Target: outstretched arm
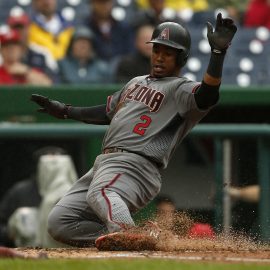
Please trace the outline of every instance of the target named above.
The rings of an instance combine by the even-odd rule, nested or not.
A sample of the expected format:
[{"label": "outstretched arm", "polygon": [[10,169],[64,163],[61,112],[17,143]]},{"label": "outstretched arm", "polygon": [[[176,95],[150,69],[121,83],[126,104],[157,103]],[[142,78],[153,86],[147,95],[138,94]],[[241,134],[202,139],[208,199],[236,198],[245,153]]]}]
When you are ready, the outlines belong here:
[{"label": "outstretched arm", "polygon": [[196,91],[195,95],[195,99],[197,104],[200,109],[206,109],[214,105],[218,101],[219,95],[219,88],[221,81],[223,65],[225,55],[228,48],[237,30],[237,28],[232,19],[228,18],[222,18],[221,12],[219,13],[216,20],[215,31],[211,23],[207,22],[207,36],[211,49],[211,55],[207,71],[204,76],[200,88]]},{"label": "outstretched arm", "polygon": [[40,107],[37,112],[46,113],[60,119],[71,119],[91,124],[105,125],[110,123],[110,119],[107,117],[106,110],[106,105],[101,105],[90,107],[72,107],[71,105],[67,105],[58,101],[52,100],[46,97],[36,94],[32,94],[31,101],[37,103]]}]

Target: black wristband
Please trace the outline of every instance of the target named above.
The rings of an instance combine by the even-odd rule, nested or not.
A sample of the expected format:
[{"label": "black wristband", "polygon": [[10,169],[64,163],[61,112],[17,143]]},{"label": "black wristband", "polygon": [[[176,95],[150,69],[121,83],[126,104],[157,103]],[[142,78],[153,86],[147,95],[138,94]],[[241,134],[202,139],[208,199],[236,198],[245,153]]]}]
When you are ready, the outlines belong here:
[{"label": "black wristband", "polygon": [[69,104],[65,104],[64,107],[63,115],[64,119],[68,119],[69,117],[69,111],[72,106]]},{"label": "black wristband", "polygon": [[222,71],[225,54],[222,54],[214,53],[212,51],[209,63],[207,70],[207,73],[211,76],[215,78],[221,78],[222,74]]}]

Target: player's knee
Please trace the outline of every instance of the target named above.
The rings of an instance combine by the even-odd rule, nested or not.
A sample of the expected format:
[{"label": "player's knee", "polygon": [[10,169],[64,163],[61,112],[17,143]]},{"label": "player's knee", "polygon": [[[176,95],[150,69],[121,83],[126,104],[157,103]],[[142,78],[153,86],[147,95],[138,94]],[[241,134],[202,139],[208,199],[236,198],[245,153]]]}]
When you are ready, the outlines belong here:
[{"label": "player's knee", "polygon": [[106,192],[106,194],[103,193],[102,190],[94,189],[88,191],[86,198],[88,204],[93,210],[98,212],[101,213],[107,213],[108,204],[110,204],[109,199],[110,194],[116,194],[113,192]]},{"label": "player's knee", "polygon": [[89,190],[86,197],[86,200],[89,206],[93,209],[97,206],[99,199],[102,195],[101,196],[101,191],[93,190]]},{"label": "player's knee", "polygon": [[[101,191],[94,190],[90,190],[88,191],[86,199],[88,204],[103,222],[107,223],[108,215],[108,211],[109,207],[108,203],[110,203],[108,200],[107,196],[108,195],[104,196]],[[107,201],[106,199],[107,197]]]},{"label": "player's knee", "polygon": [[53,239],[57,241],[64,242],[63,239],[67,237],[68,234],[65,232],[63,228],[64,226],[63,222],[61,218],[62,214],[59,208],[61,208],[56,206],[56,207],[53,208],[48,217],[48,221],[47,228],[48,232]]}]

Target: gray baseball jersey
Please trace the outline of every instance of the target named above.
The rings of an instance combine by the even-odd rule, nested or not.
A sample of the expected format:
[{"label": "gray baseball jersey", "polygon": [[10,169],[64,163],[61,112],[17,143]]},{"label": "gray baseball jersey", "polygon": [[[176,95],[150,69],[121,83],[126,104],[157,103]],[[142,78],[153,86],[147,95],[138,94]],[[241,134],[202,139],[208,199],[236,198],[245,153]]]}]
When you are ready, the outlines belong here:
[{"label": "gray baseball jersey", "polygon": [[188,132],[207,112],[198,110],[194,97],[194,93],[200,84],[184,78],[173,77],[153,79],[148,76],[141,76],[133,79],[120,91],[108,97],[107,106],[107,115],[112,120],[104,138],[103,148],[121,148],[128,152],[117,152],[98,155],[92,169],[76,183],[68,193],[60,200],[51,213],[48,222],[49,230],[54,239],[71,245],[84,246],[91,245],[100,234],[122,230],[124,226],[133,226],[134,224],[131,213],[143,207],[158,194],[161,187],[160,165],[165,168],[174,150]]},{"label": "gray baseball jersey", "polygon": [[109,128],[104,139],[103,148],[110,148],[115,147],[123,149],[145,156],[159,164],[166,169],[169,160],[176,147],[190,130],[207,112],[198,110],[194,97],[194,93],[200,84],[182,77],[152,78],[148,76],[141,76],[133,79],[120,91],[108,97],[107,104],[107,114],[111,121]]}]

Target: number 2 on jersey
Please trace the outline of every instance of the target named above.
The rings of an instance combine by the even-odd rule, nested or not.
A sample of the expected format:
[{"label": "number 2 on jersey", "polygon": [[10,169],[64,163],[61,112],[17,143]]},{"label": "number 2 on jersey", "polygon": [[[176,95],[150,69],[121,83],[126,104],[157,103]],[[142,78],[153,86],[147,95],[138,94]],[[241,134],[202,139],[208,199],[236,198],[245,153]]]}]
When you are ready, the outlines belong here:
[{"label": "number 2 on jersey", "polygon": [[139,118],[143,121],[141,122],[136,124],[133,130],[133,132],[138,134],[142,136],[143,135],[145,134],[146,130],[149,126],[151,124],[152,120],[149,116],[145,115],[143,115]]}]

